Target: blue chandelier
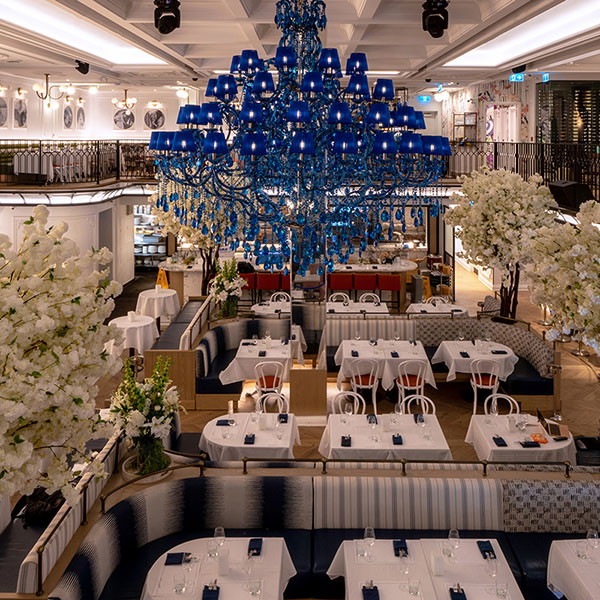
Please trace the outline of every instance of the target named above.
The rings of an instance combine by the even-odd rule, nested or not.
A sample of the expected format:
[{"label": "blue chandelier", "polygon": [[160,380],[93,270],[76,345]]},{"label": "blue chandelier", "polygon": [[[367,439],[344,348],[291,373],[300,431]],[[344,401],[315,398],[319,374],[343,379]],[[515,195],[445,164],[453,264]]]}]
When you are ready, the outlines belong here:
[{"label": "blue chandelier", "polygon": [[447,137],[421,135],[414,130],[425,130],[424,115],[405,103],[396,101],[392,79],[378,79],[371,91],[367,77],[367,59],[364,53],[352,53],[346,64],[347,84],[343,84],[340,59],[336,48],[322,48],[319,33],[326,27],[325,4],[320,0],[278,0],[274,22],[283,33],[274,58],[262,61],[255,50],[246,50],[232,58],[230,73],[208,81],[205,104],[181,106],[177,121],[181,128],[178,132],[153,132],[149,148],[155,151],[158,179],[157,207],[173,212],[182,224],[198,228],[216,243],[235,249],[242,248],[247,259],[250,255],[267,270],[287,270],[286,264],[293,260],[302,276],[312,263],[319,263],[318,274],[333,270],[334,259],[344,264],[357,250],[360,255],[368,245],[393,236],[396,225],[405,231],[407,217],[417,226],[422,223],[425,207],[435,217],[439,209],[439,187],[451,149]]}]

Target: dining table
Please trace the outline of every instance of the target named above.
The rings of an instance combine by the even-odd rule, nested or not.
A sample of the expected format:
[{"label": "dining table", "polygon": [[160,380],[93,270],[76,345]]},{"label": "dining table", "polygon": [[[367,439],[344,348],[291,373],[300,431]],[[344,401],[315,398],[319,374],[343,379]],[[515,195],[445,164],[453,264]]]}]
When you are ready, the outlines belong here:
[{"label": "dining table", "polygon": [[353,414],[330,414],[319,445],[319,453],[328,459],[340,459],[372,461],[409,459],[420,460],[452,460],[452,455],[437,417],[432,414],[421,415],[413,414],[398,415],[393,413],[381,415]]},{"label": "dining table", "polygon": [[110,321],[107,325],[119,327],[123,334],[123,341],[119,345],[112,340],[108,342],[105,347],[110,354],[117,356],[121,354],[126,348],[133,348],[140,354],[151,347],[159,336],[158,328],[153,317],[142,315],[133,314],[116,318]]},{"label": "dining table", "polygon": [[237,413],[220,416],[208,422],[203,430],[199,445],[200,451],[208,454],[213,461],[238,461],[245,457],[249,458],[282,459],[294,459],[293,448],[295,444],[300,445],[300,436],[296,418],[293,413],[278,414],[274,413],[264,413],[259,415],[254,413]]},{"label": "dining table", "polygon": [[138,296],[136,307],[136,312],[140,314],[150,316],[157,319],[164,315],[171,316],[176,315],[180,309],[179,297],[175,289],[164,289],[160,286],[156,286],[155,288],[142,291]]},{"label": "dining table", "polygon": [[551,545],[549,555],[547,571],[547,579],[548,587],[562,594],[570,600],[597,600],[600,596],[600,548],[595,540],[595,547],[586,540],[554,540]]},{"label": "dining table", "polygon": [[251,310],[256,316],[267,317],[278,317],[283,314],[289,316],[291,309],[291,300],[285,301],[265,301],[252,305]]},{"label": "dining table", "polygon": [[[148,571],[140,600],[162,600],[182,598],[198,599],[203,597],[218,600],[281,600],[288,582],[297,573],[284,539],[277,537],[253,538],[225,537],[221,546],[212,538],[199,538],[187,541],[170,549],[159,557]],[[260,553],[248,559],[250,547],[255,548],[259,539]]]},{"label": "dining table", "polygon": [[326,312],[329,314],[370,314],[389,315],[389,308],[387,304],[383,302],[376,303],[374,302],[362,302],[349,300],[345,302],[326,302]]},{"label": "dining table", "polygon": [[[534,463],[570,461],[572,465],[576,465],[576,450],[572,434],[568,433],[563,440],[557,441],[545,431],[536,416],[527,414],[522,433],[517,428],[515,424],[519,415],[478,415],[472,415],[466,436],[465,442],[472,445],[477,455],[480,460],[494,461],[515,462],[525,461]],[[540,434],[547,443],[536,443],[531,437],[536,434]]]},{"label": "dining table", "polygon": [[341,390],[343,380],[352,376],[352,365],[353,361],[368,359],[377,362],[377,378],[381,380],[382,387],[387,390],[393,389],[398,375],[398,364],[408,360],[414,360],[422,362],[425,367],[425,382],[435,388],[436,386],[434,375],[423,344],[417,340],[391,340],[378,339],[374,340],[343,340],[339,346],[334,357],[335,364],[340,366],[337,378],[337,387]]},{"label": "dining table", "polygon": [[453,340],[441,342],[431,360],[432,364],[445,363],[449,371],[446,381],[455,381],[457,372],[471,374],[471,361],[480,359],[496,361],[499,365],[499,377],[503,382],[512,373],[518,360],[511,348],[497,342],[478,340]]},{"label": "dining table", "polygon": [[397,273],[413,271],[418,270],[418,264],[412,261],[405,259],[399,259],[391,263],[376,263],[362,263],[340,264],[335,264],[333,270],[335,272],[357,272],[361,273],[370,272]]}]

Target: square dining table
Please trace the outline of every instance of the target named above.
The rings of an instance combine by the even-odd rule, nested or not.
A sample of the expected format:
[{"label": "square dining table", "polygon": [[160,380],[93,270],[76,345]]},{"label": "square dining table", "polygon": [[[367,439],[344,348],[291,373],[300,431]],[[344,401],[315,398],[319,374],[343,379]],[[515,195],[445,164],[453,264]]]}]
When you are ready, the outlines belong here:
[{"label": "square dining table", "polygon": [[[570,600],[598,600],[600,596],[600,548],[594,548],[585,540],[554,540],[551,545],[548,562],[547,578],[548,586],[552,589],[563,594]],[[585,559],[582,555],[578,556],[577,546],[580,542],[584,550]]]}]

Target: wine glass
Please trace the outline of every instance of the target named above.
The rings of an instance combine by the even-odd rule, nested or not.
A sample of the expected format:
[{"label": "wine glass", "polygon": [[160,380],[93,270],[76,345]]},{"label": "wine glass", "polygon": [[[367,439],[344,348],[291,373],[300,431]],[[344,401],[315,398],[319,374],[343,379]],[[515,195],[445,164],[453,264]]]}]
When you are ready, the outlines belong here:
[{"label": "wine glass", "polygon": [[352,415],[353,413],[353,407],[351,403],[347,402],[344,407],[344,414],[342,418],[342,423],[347,423],[348,419],[348,417]]},{"label": "wine glass", "polygon": [[225,542],[225,531],[223,527],[219,526],[215,528],[214,532],[214,536],[215,540],[219,546],[223,546]]},{"label": "wine glass", "polygon": [[459,531],[456,529],[450,529],[448,536],[448,539],[451,545],[454,549],[458,549],[460,545],[460,540]]},{"label": "wine glass", "polygon": [[243,585],[244,589],[250,589],[250,578],[253,571],[254,565],[254,559],[253,555],[249,554],[242,560],[241,569],[247,576],[248,581],[246,585]]},{"label": "wine glass", "polygon": [[489,349],[490,349],[491,341],[491,334],[489,329],[486,329],[483,336],[486,343],[486,348]]},{"label": "wine glass", "polygon": [[355,340],[358,341],[361,339],[360,331],[358,328],[355,333]]},{"label": "wine glass", "polygon": [[373,528],[369,527],[366,527],[364,533],[364,539],[368,546],[373,546],[375,543],[375,532]]},{"label": "wine glass", "polygon": [[498,404],[496,399],[494,398],[490,404],[489,413],[494,418],[498,416]]},{"label": "wine glass", "polygon": [[590,528],[587,532],[586,538],[590,549],[594,550],[598,548],[600,544],[600,538],[599,540],[598,530]]},{"label": "wine glass", "polygon": [[400,553],[399,560],[400,566],[400,570],[404,575],[408,575],[409,573],[409,563],[410,563],[408,555],[404,553]]},{"label": "wine glass", "polygon": [[419,579],[415,579],[409,578],[408,585],[408,591],[409,595],[414,596],[419,596],[420,592],[420,581]]},{"label": "wine glass", "polygon": [[394,413],[398,416],[402,416],[403,414],[403,406],[401,402],[399,402],[395,404],[394,409]]},{"label": "wine glass", "polygon": [[459,341],[464,341],[465,337],[465,332],[463,328],[460,328],[459,327],[457,336]]},{"label": "wine glass", "polygon": [[260,596],[262,589],[261,581],[259,580],[254,580],[249,582],[248,587],[251,596],[255,597],[256,596]]},{"label": "wine glass", "polygon": [[397,328],[394,332],[394,339],[395,341],[399,341],[400,340],[400,336],[398,331]]},{"label": "wine glass", "polygon": [[527,439],[525,433],[526,428],[528,423],[528,418],[526,413],[520,413],[517,417],[516,421],[516,425],[519,430],[523,435],[523,441],[527,441]]}]

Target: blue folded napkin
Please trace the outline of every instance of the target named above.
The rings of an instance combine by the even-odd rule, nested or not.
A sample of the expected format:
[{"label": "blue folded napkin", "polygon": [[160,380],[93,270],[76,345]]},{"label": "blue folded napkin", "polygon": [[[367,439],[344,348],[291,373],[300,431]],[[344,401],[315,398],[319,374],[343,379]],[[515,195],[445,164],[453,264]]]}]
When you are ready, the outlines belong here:
[{"label": "blue folded napkin", "polygon": [[282,342],[283,345],[288,345],[289,343],[289,339],[285,338],[287,339],[283,339]]},{"label": "blue folded napkin", "polygon": [[360,309],[360,313],[365,313],[367,312],[366,309]]},{"label": "blue folded napkin", "polygon": [[291,338],[292,340],[296,340],[296,334],[292,334]]},{"label": "blue folded napkin", "polygon": [[424,415],[422,414],[414,414],[413,417],[414,417],[414,421],[416,424],[419,423],[424,423],[425,421]]},{"label": "blue folded napkin", "polygon": [[168,553],[165,561],[165,565],[180,565],[184,562],[184,557],[186,553],[182,552],[177,552],[175,553]]},{"label": "blue folded napkin", "polygon": [[468,352],[464,351],[460,351],[460,353],[461,357],[465,358],[469,358],[470,356]]},{"label": "blue folded napkin", "polygon": [[275,309],[274,312],[275,314],[280,313],[281,313],[281,309]]},{"label": "blue folded napkin", "polygon": [[488,557],[488,554],[492,558],[496,558],[495,550],[494,551],[490,541],[485,540],[483,541],[477,541],[477,544],[482,555],[484,559]]},{"label": "blue folded napkin", "polygon": [[491,353],[497,355],[507,354],[507,351],[503,350],[492,350]]},{"label": "blue folded napkin", "polygon": [[374,265],[373,264],[372,269],[378,269],[378,266]]},{"label": "blue folded napkin", "polygon": [[373,588],[367,588],[363,586],[362,590],[363,600],[379,600],[379,592],[377,586],[373,586]]},{"label": "blue folded napkin", "polygon": [[341,439],[341,446],[346,447],[350,447],[351,445],[351,436],[347,435],[349,436],[342,436]]},{"label": "blue folded napkin", "polygon": [[281,423],[288,423],[288,414],[284,413],[280,413],[278,416],[278,421]]},{"label": "blue folded napkin", "polygon": [[367,414],[367,422],[370,424],[376,424],[378,423],[377,418],[375,414]]},{"label": "blue folded napkin", "polygon": [[351,351],[351,356],[354,357],[358,357],[359,355],[358,351],[354,350]]},{"label": "blue folded napkin", "polygon": [[352,269],[353,268],[349,265],[344,268],[348,269]]},{"label": "blue folded napkin", "polygon": [[218,419],[216,423],[217,426],[230,426],[230,420],[228,419]]},{"label": "blue folded napkin", "polygon": [[535,448],[540,447],[540,444],[538,442],[531,440],[533,441],[526,441],[520,442],[521,446],[524,448]]},{"label": "blue folded napkin", "polygon": [[393,444],[394,445],[402,445],[403,443],[402,435],[400,434],[393,434],[392,438]]},{"label": "blue folded napkin", "polygon": [[252,346],[254,345],[253,342],[249,341],[245,342],[242,342],[241,346]]},{"label": "blue folded napkin", "polygon": [[420,313],[424,313],[424,314],[428,312],[426,309],[422,309],[421,308]]},{"label": "blue folded napkin", "polygon": [[465,594],[464,590],[458,591],[450,587],[449,591],[451,600],[467,600],[466,594]]},{"label": "blue folded napkin", "polygon": [[261,357],[265,357],[266,355],[266,351],[262,350],[260,352],[259,350],[258,356]]},{"label": "blue folded napkin", "polygon": [[335,313],[335,309],[331,308],[333,309],[328,309],[328,311],[326,312],[331,313]]},{"label": "blue folded napkin", "polygon": [[497,447],[507,447],[507,442],[500,436],[493,436],[493,440]]},{"label": "blue folded napkin", "polygon": [[202,596],[202,600],[217,600],[219,596],[220,586],[211,586],[205,585],[203,589]]},{"label": "blue folded napkin", "polygon": [[397,351],[392,351],[391,353],[391,357],[395,358],[399,358],[399,355]]},{"label": "blue folded napkin", "polygon": [[253,433],[251,434],[247,434],[245,435],[244,444],[247,445],[253,445],[255,441],[255,434]]},{"label": "blue folded napkin", "polygon": [[250,538],[248,546],[248,556],[260,556],[262,548],[262,544],[263,542],[262,538]]},{"label": "blue folded napkin", "polygon": [[394,552],[395,556],[408,556],[408,551],[407,544],[405,539],[399,539],[397,540],[393,540],[393,544]]}]

